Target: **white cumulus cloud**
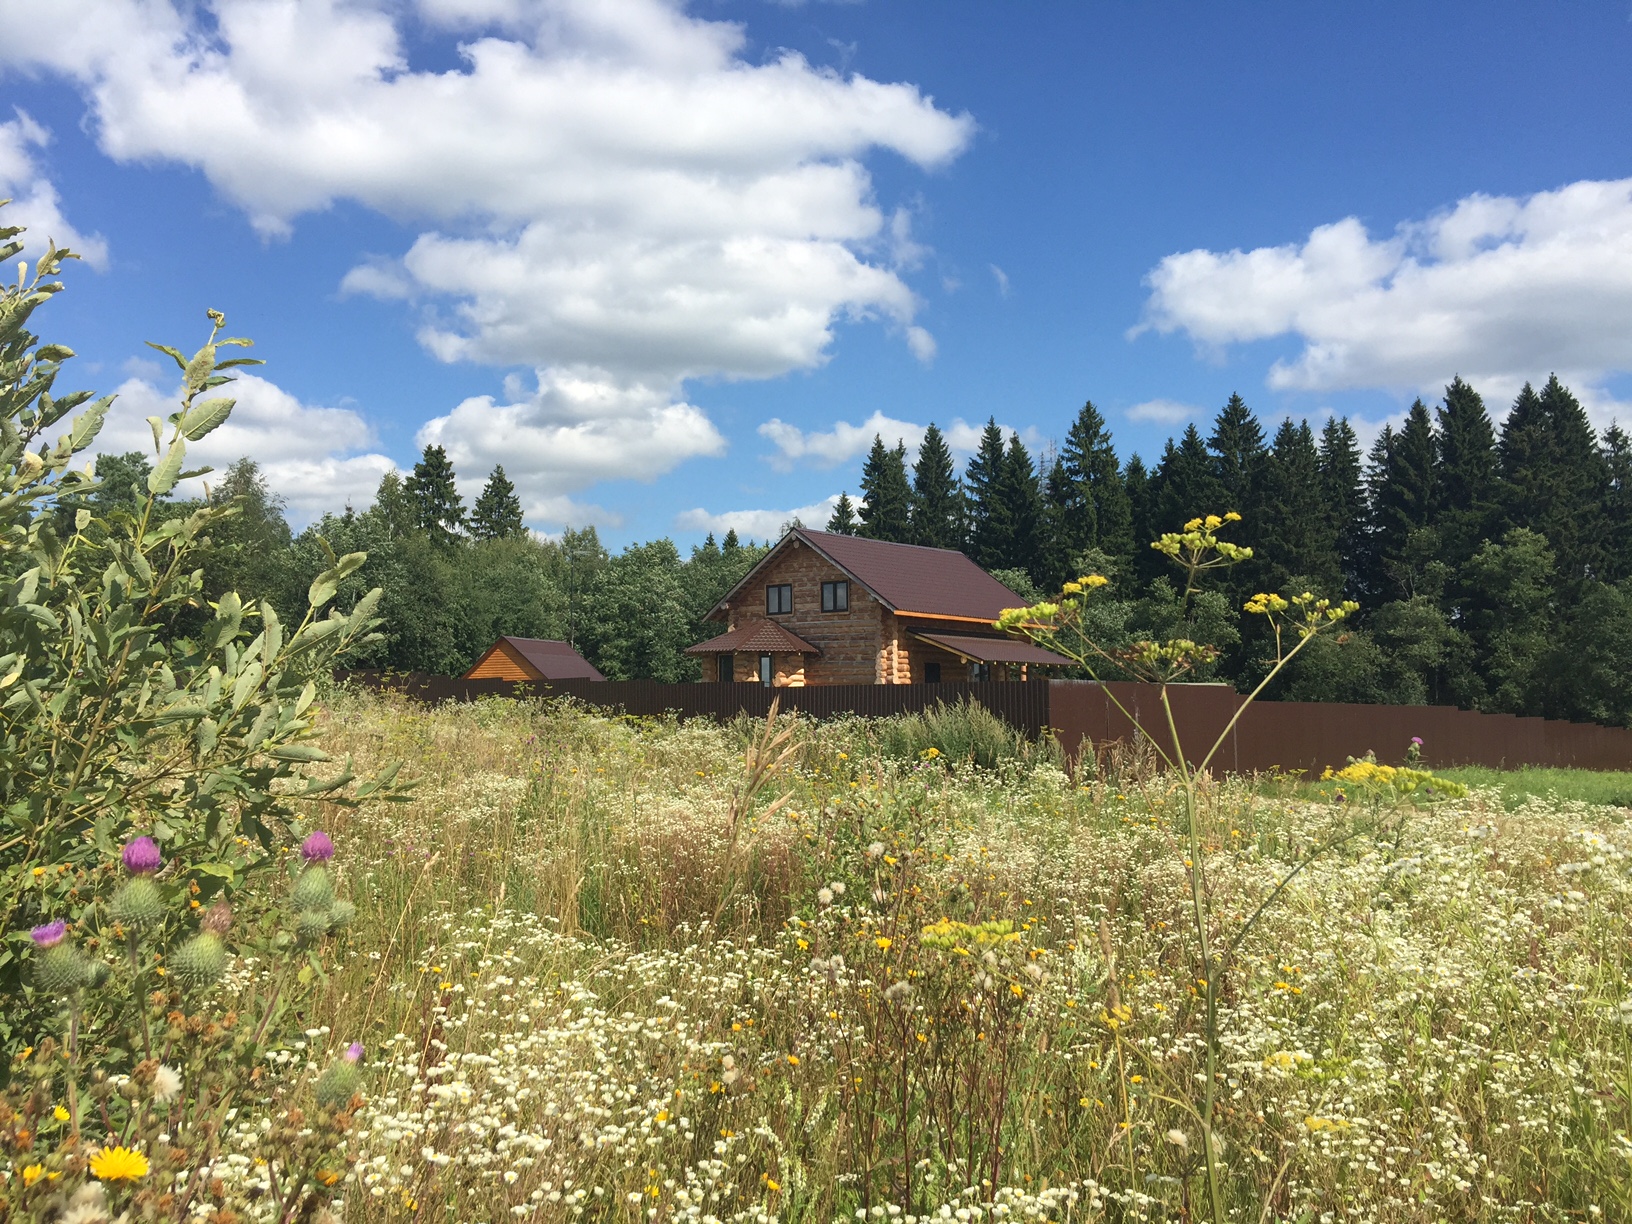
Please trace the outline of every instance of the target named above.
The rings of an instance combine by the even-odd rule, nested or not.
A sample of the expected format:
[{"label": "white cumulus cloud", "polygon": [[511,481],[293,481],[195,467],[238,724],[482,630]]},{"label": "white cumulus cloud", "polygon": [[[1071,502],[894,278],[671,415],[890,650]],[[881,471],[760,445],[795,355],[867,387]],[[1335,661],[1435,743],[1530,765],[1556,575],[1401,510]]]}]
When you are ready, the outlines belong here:
[{"label": "white cumulus cloud", "polygon": [[[826,430],[807,431],[776,417],[760,425],[757,431],[777,448],[766,460],[777,471],[791,471],[795,466],[807,465],[828,469],[853,460],[869,452],[876,435],[892,448],[903,441],[909,452],[909,469],[927,426],[894,418],[876,410],[858,425],[839,420]],[[985,423],[970,423],[959,417],[941,430],[952,452],[970,455],[978,449]],[[1033,426],[1016,431],[1001,425],[1006,440],[1011,432],[1017,432],[1025,444],[1035,452],[1042,439]]]},{"label": "white cumulus cloud", "polygon": [[1158,398],[1142,402],[1128,409],[1127,416],[1133,421],[1173,424],[1181,423],[1202,415],[1202,411],[1194,406],[1171,400]]},{"label": "white cumulus cloud", "polygon": [[1146,278],[1150,291],[1145,322],[1133,331],[1183,332],[1205,348],[1292,335],[1304,344],[1296,358],[1274,363],[1267,381],[1277,389],[1322,391],[1372,387],[1433,391],[1458,372],[1478,386],[1504,390],[1555,371],[1577,384],[1585,399],[1606,400],[1594,385],[1613,373],[1632,370],[1632,180],[1578,182],[1523,198],[1471,195],[1424,221],[1403,223],[1389,236],[1375,237],[1353,216],[1316,228],[1304,241],[1246,251],[1193,250],[1165,257]]},{"label": "white cumulus cloud", "polygon": [[[370,504],[381,477],[396,466],[387,456],[368,450],[376,442],[368,423],[353,409],[307,405],[276,384],[255,375],[243,375],[216,394],[232,396],[238,401],[227,422],[199,441],[187,444],[187,467],[212,466],[216,474],[185,483],[178,491],[184,496],[196,496],[231,463],[247,455],[258,462],[270,488],[288,500],[290,521],[298,526],[349,504],[361,509]],[[131,377],[117,388],[117,397],[94,447],[96,453],[113,454],[136,451],[155,456],[148,416],[167,417],[180,405],[180,387],[162,388],[146,377]]]},{"label": "white cumulus cloud", "polygon": [[774,540],[780,536],[782,528],[795,520],[814,530],[824,530],[838,502],[838,495],[834,494],[816,503],[788,510],[748,509],[714,513],[698,508],[682,512],[676,517],[675,525],[679,530],[711,532],[720,535],[734,529],[742,539]]},{"label": "white cumulus cloud", "polygon": [[[266,235],[288,236],[301,215],[349,199],[418,229],[407,251],[362,259],[343,281],[344,290],[402,301],[419,313],[421,343],[438,358],[537,368],[546,384],[603,380],[582,402],[614,405],[597,445],[633,447],[596,460],[651,475],[714,446],[709,427],[682,392],[690,377],[763,378],[823,363],[839,321],[879,319],[927,363],[935,348],[905,274],[924,259],[906,208],[881,209],[864,158],[883,151],[930,170],[955,159],[973,136],[973,120],[941,109],[916,87],[821,69],[792,52],[751,60],[740,25],[692,16],[678,0],[426,0],[390,7],[364,0],[64,0],[11,13],[0,64],[69,76],[89,99],[94,137],[114,159],[195,166]],[[416,23],[460,39],[458,67],[420,70],[409,61],[405,32]],[[483,426],[524,427],[537,408],[464,405],[426,427],[435,434],[487,412]],[[636,418],[650,435],[687,440],[666,455],[640,439]],[[534,490],[540,498],[570,493],[570,484]],[[523,433],[523,451],[552,434]]]},{"label": "white cumulus cloud", "polygon": [[46,146],[51,139],[50,132],[19,108],[13,120],[0,124],[0,197],[13,200],[0,214],[0,221],[9,226],[21,226],[30,231],[20,237],[27,255],[36,257],[44,251],[48,240],[81,256],[86,262],[99,269],[107,266],[107,245],[100,235],[82,233],[64,216],[57,187],[40,171],[36,151]]}]

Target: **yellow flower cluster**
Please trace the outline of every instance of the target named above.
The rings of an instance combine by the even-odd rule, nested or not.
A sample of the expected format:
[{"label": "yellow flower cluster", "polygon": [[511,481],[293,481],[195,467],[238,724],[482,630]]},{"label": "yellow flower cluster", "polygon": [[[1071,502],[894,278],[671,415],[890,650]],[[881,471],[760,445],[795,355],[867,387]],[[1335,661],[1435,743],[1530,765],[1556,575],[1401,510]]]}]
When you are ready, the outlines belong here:
[{"label": "yellow flower cluster", "polygon": [[1014,922],[1006,920],[993,920],[977,924],[972,924],[944,918],[923,928],[921,932],[921,942],[926,946],[951,951],[967,952],[969,945],[979,947],[1019,942],[1022,936],[1014,930]]},{"label": "yellow flower cluster", "polygon": [[[1222,515],[1210,515],[1194,518],[1185,523],[1183,531],[1165,533],[1150,545],[1153,549],[1175,559],[1187,554],[1195,568],[1202,569],[1237,563],[1253,558],[1253,549],[1219,539],[1216,533],[1227,524],[1242,521],[1239,513],[1232,511]],[[1202,560],[1210,554],[1213,560]]]},{"label": "yellow flower cluster", "polygon": [[1463,784],[1436,777],[1431,771],[1385,765],[1368,759],[1358,759],[1336,772],[1329,767],[1322,773],[1322,780],[1343,782],[1372,790],[1391,789],[1401,796],[1414,794],[1430,787],[1437,796],[1445,798],[1461,798],[1466,796],[1467,790]]}]

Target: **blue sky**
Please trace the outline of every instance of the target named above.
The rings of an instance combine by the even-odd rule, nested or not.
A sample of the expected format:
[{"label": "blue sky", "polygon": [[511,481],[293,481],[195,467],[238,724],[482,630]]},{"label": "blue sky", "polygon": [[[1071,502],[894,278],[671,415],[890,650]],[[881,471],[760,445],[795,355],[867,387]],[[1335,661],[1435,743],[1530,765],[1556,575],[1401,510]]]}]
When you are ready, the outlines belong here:
[{"label": "blue sky", "polygon": [[468,500],[502,461],[540,531],[593,521],[612,544],[670,534],[684,545],[731,524],[758,537],[857,483],[861,453],[875,429],[913,441],[927,420],[965,440],[989,415],[1043,447],[1091,397],[1108,417],[1120,451],[1154,456],[1166,435],[1240,391],[1265,420],[1345,412],[1368,431],[1461,372],[1500,410],[1523,380],[1558,370],[1602,423],[1632,411],[1632,171],[1627,146],[1632,14],[1625,5],[994,4],[616,0],[203,0],[24,0],[9,6],[0,174],[17,215],[97,256],[41,321],[81,354],[75,378],[122,397],[106,446],[139,446],[174,382],[141,341],[197,345],[206,307],[222,308],[267,362],[207,458],[260,457],[299,523],[349,502],[361,508],[387,466],[409,467],[426,440],[448,446]]}]

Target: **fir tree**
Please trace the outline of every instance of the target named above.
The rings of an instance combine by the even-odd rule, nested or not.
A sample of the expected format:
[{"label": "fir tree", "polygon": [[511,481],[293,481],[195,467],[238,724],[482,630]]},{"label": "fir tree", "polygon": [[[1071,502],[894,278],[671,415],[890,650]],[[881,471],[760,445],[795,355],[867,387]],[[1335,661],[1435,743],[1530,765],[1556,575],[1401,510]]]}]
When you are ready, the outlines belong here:
[{"label": "fir tree", "polygon": [[1155,537],[1153,533],[1151,496],[1153,487],[1150,475],[1141,457],[1136,453],[1131,455],[1122,473],[1122,480],[1129,502],[1133,545],[1127,559],[1138,556],[1141,551],[1151,551],[1146,547]]},{"label": "fir tree", "polygon": [[722,553],[736,553],[741,547],[740,540],[734,528],[730,528],[722,541]]},{"label": "fir tree", "polygon": [[1438,468],[1436,476],[1439,504],[1437,519],[1442,554],[1447,564],[1460,568],[1496,530],[1500,501],[1495,432],[1481,396],[1458,376],[1446,389],[1443,405],[1436,411]]},{"label": "fir tree", "polygon": [[1038,568],[1041,588],[1049,592],[1057,591],[1063,582],[1074,576],[1075,558],[1083,553],[1083,549],[1071,547],[1072,534],[1066,521],[1073,499],[1074,487],[1067,474],[1063,460],[1057,454],[1049,465],[1042,487],[1043,514]]},{"label": "fir tree", "polygon": [[478,540],[502,539],[521,535],[525,530],[522,507],[514,486],[507,477],[502,466],[497,464],[474,504],[471,517],[471,534]]},{"label": "fir tree", "polygon": [[1265,465],[1259,537],[1273,542],[1273,551],[1261,563],[1267,590],[1281,591],[1294,579],[1314,584],[1325,595],[1338,596],[1343,585],[1333,520],[1327,515],[1321,482],[1320,463],[1313,433],[1306,420],[1295,425],[1288,417],[1278,428]]},{"label": "fir tree", "polygon": [[1094,547],[1114,556],[1125,556],[1133,550],[1132,509],[1105,420],[1090,400],[1084,404],[1068,433],[1060,456],[1064,466],[1066,500],[1061,507],[1067,546],[1072,554]]},{"label": "fir tree", "polygon": [[1439,596],[1426,567],[1434,565],[1444,568],[1439,558],[1439,537],[1433,529],[1439,506],[1436,479],[1438,468],[1437,447],[1428,410],[1421,400],[1415,400],[1399,433],[1390,433],[1382,470],[1376,474],[1371,502],[1371,522],[1375,563],[1374,588],[1407,597],[1425,593]]},{"label": "fir tree", "polygon": [[905,445],[901,443],[894,449],[886,448],[880,436],[875,435],[875,440],[863,468],[861,479],[863,498],[860,509],[858,534],[869,538],[894,542],[907,542],[910,525],[911,492],[906,472]]},{"label": "fir tree", "polygon": [[1240,508],[1231,502],[1230,494],[1217,473],[1215,462],[1195,425],[1190,423],[1176,445],[1169,439],[1155,477],[1158,485],[1153,540],[1163,533],[1180,530],[1185,522],[1197,516]]},{"label": "fir tree", "polygon": [[1040,581],[1043,559],[1042,534],[1044,527],[1044,511],[1040,484],[1032,458],[1016,433],[1011,433],[1004,456],[1002,471],[1002,498],[1011,511],[1011,531],[1007,555],[1001,568],[1025,570],[1035,583]]},{"label": "fir tree", "polygon": [[967,465],[964,483],[968,499],[968,553],[977,564],[988,570],[1007,567],[1013,538],[1013,509],[1004,501],[1005,449],[1002,432],[992,417],[984,429],[976,452]]},{"label": "fir tree", "polygon": [[1501,474],[1505,483],[1506,519],[1509,527],[1525,527],[1544,535],[1554,555],[1558,577],[1572,586],[1601,567],[1603,549],[1601,508],[1609,478],[1593,432],[1581,405],[1554,375],[1539,395],[1526,383],[1504,425],[1498,447]]},{"label": "fir tree", "polygon": [[841,493],[826,527],[827,532],[848,536],[857,535],[858,524],[853,505],[846,492]]},{"label": "fir tree", "polygon": [[1602,581],[1609,583],[1618,582],[1632,575],[1632,500],[1632,438],[1613,421],[1604,434],[1601,451],[1606,479],[1606,491],[1603,506],[1603,530],[1605,539],[1614,545],[1605,549],[1602,559]]},{"label": "fir tree", "polygon": [[1250,511],[1256,506],[1267,459],[1267,450],[1262,428],[1239,394],[1233,394],[1215,420],[1214,431],[1207,444],[1214,457],[1213,470],[1223,491],[1225,505],[1198,508],[1195,513],[1221,513],[1229,509],[1243,513],[1250,525]]},{"label": "fir tree", "polygon": [[425,446],[422,457],[403,486],[415,528],[436,542],[446,544],[458,539],[465,522],[465,510],[456,486],[454,470],[443,446]]},{"label": "fir tree", "polygon": [[913,470],[910,512],[910,539],[912,543],[939,548],[955,549],[962,540],[962,497],[958,486],[951,452],[941,431],[931,422],[926,429]]},{"label": "fir tree", "polygon": [[1346,594],[1354,595],[1361,591],[1366,551],[1366,507],[1362,460],[1357,436],[1346,418],[1328,418],[1321,434],[1319,456],[1320,485],[1328,531],[1335,542]]}]

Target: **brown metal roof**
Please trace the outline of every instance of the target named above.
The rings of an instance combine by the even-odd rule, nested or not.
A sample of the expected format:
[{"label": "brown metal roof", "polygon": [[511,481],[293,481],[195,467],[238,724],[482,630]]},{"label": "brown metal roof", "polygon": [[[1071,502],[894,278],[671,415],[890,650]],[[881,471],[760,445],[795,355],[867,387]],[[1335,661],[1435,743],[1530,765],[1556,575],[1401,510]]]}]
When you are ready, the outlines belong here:
[{"label": "brown metal roof", "polygon": [[587,679],[598,681],[605,680],[604,676],[568,643],[561,641],[506,636],[500,639],[507,643],[546,680]]},{"label": "brown metal roof", "polygon": [[817,647],[772,620],[754,619],[740,625],[737,629],[687,648],[685,653],[694,654],[737,652],[750,653],[799,653],[819,656],[821,652]]},{"label": "brown metal roof", "polygon": [[964,657],[982,662],[1027,664],[1035,666],[1073,666],[1073,660],[1029,643],[1006,638],[992,638],[969,635],[920,633],[913,634],[920,639]]},{"label": "brown metal roof", "polygon": [[902,544],[795,528],[724,598],[711,615],[716,615],[795,537],[815,549],[864,586],[892,611],[991,623],[1006,609],[1025,606],[1026,600],[1004,586],[960,551]]}]

